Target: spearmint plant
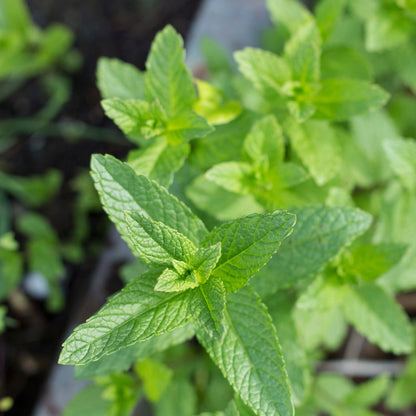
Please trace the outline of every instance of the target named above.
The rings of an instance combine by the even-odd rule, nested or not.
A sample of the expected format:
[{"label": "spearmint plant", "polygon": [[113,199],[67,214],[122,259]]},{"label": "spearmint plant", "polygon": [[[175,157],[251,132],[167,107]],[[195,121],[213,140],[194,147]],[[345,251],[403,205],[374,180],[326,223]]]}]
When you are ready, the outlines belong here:
[{"label": "spearmint plant", "polygon": [[[97,414],[129,415],[142,394],[152,404],[155,415],[213,416],[360,415],[378,415],[371,407],[381,402],[395,410],[416,402],[411,386],[415,378],[414,357],[414,332],[412,323],[394,297],[397,292],[416,288],[415,267],[415,141],[405,138],[415,133],[413,79],[409,65],[397,59],[398,53],[408,53],[412,63],[414,10],[410,2],[389,0],[363,2],[352,0],[320,0],[312,12],[295,0],[268,0],[267,4],[275,25],[264,33],[265,48],[247,48],[234,54],[237,72],[220,46],[208,40],[204,45],[210,80],[195,80],[184,65],[183,41],[170,25],[156,36],[143,72],[118,60],[104,58],[98,63],[97,81],[102,94],[104,111],[139,148],[130,152],[125,163],[110,156],[93,155],[91,173],[103,207],[138,261],[124,267],[121,275],[127,286],[109,299],[99,312],[73,331],[64,344],[59,363],[75,365],[76,378],[93,378],[95,382],[69,404],[65,416],[87,412],[86,396],[93,397]],[[403,374],[393,383],[388,376],[375,377],[357,386],[340,374],[316,374],[316,362],[325,359],[325,352],[338,350],[347,337],[349,325],[379,349],[396,355],[411,354]],[[186,342],[195,336],[221,374],[210,363],[195,342]]]}]

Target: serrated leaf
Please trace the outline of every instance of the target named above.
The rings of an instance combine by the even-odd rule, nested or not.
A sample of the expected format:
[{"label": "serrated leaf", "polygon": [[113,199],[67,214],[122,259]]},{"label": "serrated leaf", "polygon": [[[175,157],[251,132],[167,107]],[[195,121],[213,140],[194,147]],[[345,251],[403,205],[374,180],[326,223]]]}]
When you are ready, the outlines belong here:
[{"label": "serrated leaf", "polygon": [[156,270],[147,273],[127,284],[123,290],[112,297],[102,309],[85,323],[77,327],[64,343],[62,352],[58,361],[62,364],[75,364],[79,365],[98,360],[103,356],[113,353],[138,341],[144,341],[156,336],[164,334],[183,326],[191,319],[188,309],[188,293],[171,294],[157,292],[153,290],[160,272]]},{"label": "serrated leaf", "polygon": [[294,0],[267,0],[267,6],[270,12],[273,22],[277,25],[284,25],[291,33],[295,32],[313,19],[312,14],[308,10],[300,1]]},{"label": "serrated leaf", "polygon": [[358,209],[352,208],[326,207],[319,206],[315,207],[298,208],[290,210],[297,216],[296,225],[292,234],[282,245],[278,253],[268,264],[253,281],[254,288],[262,294],[273,294],[277,289],[295,285],[310,277],[315,275],[323,268],[325,264],[336,256],[344,246],[348,245],[357,237],[366,231],[370,225],[371,221],[370,215]]},{"label": "serrated leaf", "polygon": [[269,168],[277,167],[283,160],[285,155],[284,140],[281,128],[274,116],[269,115],[254,123],[252,128],[244,141],[243,151],[246,158],[252,161],[252,164],[257,168],[261,168],[266,163]]},{"label": "serrated leaf", "polygon": [[220,242],[212,246],[206,247],[202,247],[198,249],[191,261],[191,265],[195,268],[200,282],[205,283],[208,279],[215,267],[219,260],[221,256],[221,244]]},{"label": "serrated leaf", "polygon": [[190,308],[196,328],[196,332],[206,331],[210,337],[220,338],[223,329],[222,322],[226,300],[225,296],[226,294],[223,282],[219,277],[211,276],[207,281],[191,291],[190,296]]},{"label": "serrated leaf", "polygon": [[316,23],[312,21],[297,31],[285,45],[285,53],[284,55],[292,71],[292,79],[303,83],[319,81],[320,75],[321,38]]},{"label": "serrated leaf", "polygon": [[[261,303],[260,299],[251,288],[245,287],[237,293],[228,296],[223,322],[224,330],[220,339],[209,338],[202,330],[197,333],[198,338],[243,401],[247,404],[260,416],[290,416],[294,414],[287,374],[275,329],[265,306]],[[261,348],[259,348],[259,339],[262,339]]]},{"label": "serrated leaf", "polygon": [[292,231],[296,221],[296,217],[286,211],[277,211],[267,214],[255,214],[225,223],[211,231],[201,244],[203,246],[209,246],[221,241],[221,257],[212,275],[217,276],[223,280],[227,292],[233,292],[244,286],[250,278],[258,272],[270,259],[279,248],[281,243]]},{"label": "serrated leaf", "polygon": [[162,335],[156,336],[148,340],[135,343],[128,347],[125,347],[111,354],[103,356],[99,360],[88,363],[84,365],[75,366],[75,379],[89,379],[109,375],[115,372],[127,371],[136,361],[144,359],[156,353],[163,351],[172,346],[180,344],[194,336],[193,324],[189,323],[182,327]]},{"label": "serrated leaf", "polygon": [[161,265],[170,265],[173,259],[188,262],[193,256],[196,251],[195,245],[186,237],[174,229],[158,221],[154,221],[147,217],[139,213],[125,211],[125,217],[128,234],[122,236],[124,237],[135,255],[149,263]]},{"label": "serrated leaf", "polygon": [[137,136],[146,138],[146,139],[162,135],[164,131],[166,120],[164,115],[156,104],[149,104],[147,101],[130,99],[124,100],[117,98],[110,98],[102,101],[101,103],[106,115],[113,120],[124,133],[129,136]]},{"label": "serrated leaf", "polygon": [[243,162],[236,162],[233,161],[229,162],[225,162],[214,166],[205,173],[205,177],[209,180],[229,191],[241,194],[249,194],[253,187],[253,183],[252,180],[254,176],[254,172],[253,168],[250,164]]},{"label": "serrated leaf", "polygon": [[235,52],[234,57],[238,64],[239,71],[259,89],[263,93],[267,94],[271,90],[279,92],[284,84],[291,79],[291,71],[287,62],[282,58],[274,54],[274,53],[254,48],[246,48],[242,50]]},{"label": "serrated leaf", "polygon": [[409,353],[412,349],[413,343],[411,325],[406,315],[399,305],[380,287],[372,283],[367,283],[362,285],[354,287],[349,287],[346,291],[342,304],[342,308],[347,319],[357,330],[378,346],[385,351],[397,354]]},{"label": "serrated leaf", "polygon": [[327,79],[321,81],[321,88],[313,97],[312,102],[316,107],[315,117],[319,118],[342,121],[358,114],[377,109],[385,104],[389,98],[389,94],[381,88],[375,85],[356,79]]},{"label": "serrated leaf", "polygon": [[163,186],[167,187],[172,183],[174,174],[183,164],[190,151],[189,144],[183,143],[176,146],[170,146],[164,137],[154,140],[149,146],[139,149],[130,151],[128,157],[128,163],[135,171],[139,175],[144,175],[156,181]]},{"label": "serrated leaf", "polygon": [[171,118],[184,111],[191,109],[196,96],[196,92],[194,88],[191,75],[184,63],[185,52],[183,48],[183,41],[181,37],[172,26],[168,25],[160,32],[156,36],[152,44],[149,56],[146,62],[146,97],[149,102],[158,101],[170,119]]},{"label": "serrated leaf", "polygon": [[122,234],[128,233],[124,219],[124,211],[134,211],[150,218],[155,221],[159,221],[176,230],[190,239],[193,243],[198,245],[200,240],[207,235],[207,231],[203,223],[180,201],[155,182],[141,175],[136,175],[131,167],[110,156],[94,155],[91,163],[92,175],[102,203],[106,212]]},{"label": "serrated leaf", "polygon": [[97,82],[102,98],[117,98],[125,100],[130,99],[143,100],[145,97],[145,85],[144,74],[137,68],[133,65],[114,58],[113,59],[103,57],[99,59],[97,69]]},{"label": "serrated leaf", "polygon": [[194,288],[198,286],[200,282],[199,282],[195,271],[187,273],[183,276],[178,272],[174,270],[170,269],[165,269],[158,279],[154,289],[157,291],[166,292],[182,292],[189,289]]},{"label": "serrated leaf", "polygon": [[287,134],[289,135],[292,146],[318,185],[323,185],[333,178],[339,172],[341,161],[341,150],[336,137],[336,132],[329,123],[324,121],[310,120],[300,125],[294,121],[288,120],[286,127]]}]

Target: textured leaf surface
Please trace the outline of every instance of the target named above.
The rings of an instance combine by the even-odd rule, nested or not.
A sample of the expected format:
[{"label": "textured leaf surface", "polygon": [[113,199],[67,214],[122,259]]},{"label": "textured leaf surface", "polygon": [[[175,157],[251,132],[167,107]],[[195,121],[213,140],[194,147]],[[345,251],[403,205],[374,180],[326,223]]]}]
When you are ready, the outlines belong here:
[{"label": "textured leaf surface", "polygon": [[385,351],[392,352],[398,354],[409,353],[412,349],[413,340],[412,337],[412,328],[406,315],[401,308],[383,289],[376,285],[371,283],[367,283],[360,286],[348,288],[343,301],[342,307],[348,321],[355,326],[356,329]]},{"label": "textured leaf surface", "polygon": [[124,211],[135,211],[156,221],[161,222],[183,234],[196,244],[207,234],[205,226],[186,206],[156,183],[143,176],[138,176],[131,167],[110,156],[94,155],[91,162],[92,175],[105,210],[122,234],[129,234],[124,219]]},{"label": "textured leaf surface", "polygon": [[103,356],[99,360],[75,367],[75,379],[89,379],[109,375],[115,372],[127,371],[137,360],[142,360],[155,353],[163,351],[172,346],[180,344],[194,336],[194,330],[192,324],[190,323],[182,327],[162,335],[156,336],[148,340],[135,343],[128,347],[123,348],[111,354]]},{"label": "textured leaf surface", "polygon": [[188,297],[186,293],[172,294],[153,291],[159,272],[152,271],[131,282],[120,292],[111,298],[105,306],[85,323],[76,328],[69,338],[65,341],[63,350],[60,357],[60,364],[83,364],[97,360],[104,355],[110,354],[139,341],[143,341],[162,334],[167,333],[179,327],[184,326],[191,317],[188,311]]},{"label": "textured leaf surface", "polygon": [[147,262],[164,265],[170,265],[173,259],[186,262],[191,259],[196,250],[194,244],[187,238],[175,230],[158,221],[154,221],[138,213],[130,212],[126,212],[126,220],[129,233],[127,239],[130,243],[133,253]]},{"label": "textured leaf surface", "polygon": [[133,65],[116,59],[104,58],[99,58],[97,70],[97,82],[102,98],[137,99],[142,101],[145,97],[145,91],[144,74]]},{"label": "textured leaf surface", "polygon": [[163,186],[168,187],[172,182],[174,174],[183,164],[189,153],[189,144],[185,143],[175,146],[169,145],[165,138],[157,138],[149,146],[129,152],[128,159],[128,164],[133,167],[136,173],[140,175],[144,175],[154,180]]},{"label": "textured leaf surface", "polygon": [[376,109],[384,105],[387,101],[389,97],[388,93],[379,87],[360,80],[348,79],[328,79],[321,81],[321,88],[313,98],[313,103],[317,109],[315,117],[332,120],[345,120],[355,115]]},{"label": "textured leaf surface", "polygon": [[192,271],[192,273],[186,274],[183,276],[176,271],[171,269],[165,269],[159,278],[155,287],[155,291],[170,292],[181,292],[193,288],[197,287],[199,284],[195,271]]},{"label": "textured leaf surface", "polygon": [[205,173],[206,178],[212,181],[218,185],[231,192],[242,194],[249,194],[252,187],[252,183],[251,178],[254,174],[252,166],[249,163],[229,161],[231,162],[225,162],[214,166]]},{"label": "textured leaf surface", "polygon": [[352,208],[323,207],[319,206],[295,209],[291,210],[297,217],[297,222],[293,233],[283,244],[278,253],[268,264],[253,281],[254,288],[262,294],[272,294],[279,288],[295,285],[305,279],[318,273],[326,263],[336,256],[342,248],[350,243],[370,226],[372,216],[360,210]]},{"label": "textured leaf surface", "polygon": [[152,44],[151,50],[146,63],[146,96],[149,101],[157,100],[170,118],[175,115],[191,108],[196,96],[196,92],[194,88],[191,75],[185,66],[184,61],[185,53],[183,47],[183,41],[181,37],[172,26],[168,26],[157,34]]},{"label": "textured leaf surface", "polygon": [[208,279],[209,280],[191,291],[190,309],[198,332],[205,331],[211,336],[219,338],[222,332],[222,321],[225,304],[225,292],[224,285],[220,278],[213,276]]},{"label": "textured leaf surface", "polygon": [[212,275],[217,276],[223,280],[227,292],[231,292],[239,289],[270,260],[271,256],[277,251],[281,243],[292,231],[296,221],[296,216],[285,211],[275,211],[274,213],[266,214],[255,214],[232,221],[228,222],[213,230],[203,242],[202,246],[212,245],[221,241],[221,257]]},{"label": "textured leaf surface", "polygon": [[287,374],[275,329],[266,308],[251,288],[246,287],[238,292],[227,297],[227,304],[223,321],[224,330],[220,339],[216,340],[207,336],[204,332],[198,332],[197,336],[237,393],[259,416],[289,416],[294,414]]}]

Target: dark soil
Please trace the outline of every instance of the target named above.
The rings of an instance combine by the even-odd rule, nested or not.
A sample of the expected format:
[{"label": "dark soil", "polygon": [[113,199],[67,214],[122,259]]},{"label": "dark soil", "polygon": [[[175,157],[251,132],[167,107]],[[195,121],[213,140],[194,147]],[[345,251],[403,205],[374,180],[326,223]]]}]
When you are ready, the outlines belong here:
[{"label": "dark soil", "polygon": [[[20,175],[28,175],[42,173],[51,168],[59,169],[64,175],[64,183],[58,196],[42,210],[54,226],[62,240],[69,234],[72,227],[74,194],[69,185],[70,181],[81,168],[88,168],[91,153],[110,153],[123,159],[130,147],[110,121],[106,119],[100,107],[100,96],[95,84],[95,71],[97,59],[101,56],[115,57],[130,62],[142,69],[154,34],[169,22],[185,37],[200,0],[116,0],[70,0],[66,1],[46,0],[27,0],[34,19],[42,28],[53,22],[60,22],[70,27],[75,33],[75,45],[83,57],[83,67],[71,77],[73,87],[72,97],[56,120],[72,120],[81,121],[93,126],[113,129],[115,137],[120,137],[120,143],[95,140],[85,140],[74,143],[59,137],[43,137],[38,134],[22,135],[14,146],[0,156],[1,167],[9,172]],[[60,342],[71,315],[88,285],[88,278],[95,267],[98,242],[103,241],[106,229],[104,215],[94,215],[91,219],[93,232],[86,245],[87,257],[81,265],[68,265],[66,281],[67,307],[60,314],[51,314],[47,312],[43,303],[30,298],[21,291],[16,291],[8,303],[9,315],[17,321],[17,328],[9,329],[0,339],[0,396],[11,396],[14,400],[14,408],[6,414],[13,416],[27,416],[31,414],[50,370],[56,359]],[[45,102],[37,81],[32,80],[0,106],[0,119],[28,116],[36,112]]]}]

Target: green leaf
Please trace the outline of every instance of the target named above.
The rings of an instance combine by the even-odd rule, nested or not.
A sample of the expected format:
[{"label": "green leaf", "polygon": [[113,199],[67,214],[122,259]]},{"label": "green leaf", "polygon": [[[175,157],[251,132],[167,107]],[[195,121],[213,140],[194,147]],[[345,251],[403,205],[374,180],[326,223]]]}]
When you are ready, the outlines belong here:
[{"label": "green leaf", "polygon": [[384,105],[389,98],[389,94],[379,87],[361,80],[351,79],[327,79],[321,81],[321,89],[313,96],[312,103],[317,107],[315,117],[332,120],[345,120],[355,115],[376,109]]},{"label": "green leaf", "polygon": [[234,400],[230,402],[226,409],[225,414],[224,416],[255,416],[254,412],[247,406],[245,405],[241,399],[237,398],[234,399]]},{"label": "green leaf", "polygon": [[234,57],[238,64],[239,71],[249,80],[253,83],[256,88],[261,92],[267,94],[271,89],[279,92],[284,84],[291,79],[291,71],[287,61],[271,52],[253,48],[246,48],[242,50],[235,52]]},{"label": "green leaf", "polygon": [[223,330],[222,322],[226,300],[225,296],[226,294],[223,282],[219,277],[211,276],[206,283],[200,285],[191,291],[190,305],[190,309],[196,328],[196,332],[206,331],[209,335],[211,337],[219,338]]},{"label": "green leaf", "polygon": [[139,360],[142,360],[156,353],[161,352],[171,347],[182,343],[188,340],[194,336],[193,324],[189,323],[182,327],[161,335],[153,337],[145,341],[137,342],[127,347],[122,348],[115,352],[104,356],[97,360],[83,365],[75,366],[75,379],[89,379],[109,375],[115,372],[121,372],[129,370],[133,363]]},{"label": "green leaf", "polygon": [[252,161],[253,166],[257,169],[261,168],[265,165],[271,169],[279,165],[283,160],[285,155],[284,140],[281,128],[274,116],[269,115],[254,123],[252,128],[244,141],[243,151],[246,159]]},{"label": "green leaf", "polygon": [[157,402],[161,397],[171,381],[173,373],[173,371],[160,362],[149,358],[137,363],[134,367],[135,371],[140,377],[143,383],[143,389],[146,396],[151,402]]},{"label": "green leaf", "polygon": [[240,194],[249,194],[253,187],[253,181],[254,173],[253,168],[250,164],[242,162],[235,162],[225,162],[214,166],[205,173],[206,178],[212,181],[218,185],[231,192],[234,192]]},{"label": "green leaf", "polygon": [[192,108],[193,103],[196,98],[196,92],[194,88],[191,75],[185,66],[184,62],[185,52],[183,48],[183,41],[181,37],[172,26],[168,25],[160,32],[156,36],[152,44],[149,56],[146,62],[146,97],[149,102],[155,101],[159,103],[167,114],[169,118],[173,117]]},{"label": "green leaf", "polygon": [[163,186],[167,187],[172,183],[174,174],[183,164],[189,153],[190,149],[189,144],[185,143],[175,146],[170,145],[165,138],[157,138],[150,145],[140,149],[130,151],[127,162],[135,171],[139,175],[144,175],[154,180]]},{"label": "green leaf", "polygon": [[414,392],[414,388],[416,381],[416,356],[413,354],[409,359],[406,364],[405,368],[401,375],[397,379],[388,395],[387,404],[390,409],[396,410],[403,409],[408,407],[416,402],[416,398]]},{"label": "green leaf", "polygon": [[199,248],[192,259],[191,264],[195,269],[197,273],[198,279],[201,283],[205,283],[207,281],[219,260],[221,256],[221,244],[220,242],[212,246]]},{"label": "green leaf", "polygon": [[112,297],[102,309],[85,323],[77,327],[65,342],[59,361],[62,364],[83,364],[100,359],[102,356],[113,353],[138,341],[144,341],[158,335],[162,335],[185,325],[191,318],[188,309],[188,293],[174,294],[157,292],[153,290],[160,272],[156,270],[145,274],[126,285],[124,289]]},{"label": "green leaf", "polygon": [[346,404],[352,407],[371,407],[376,405],[383,399],[390,384],[390,379],[387,375],[383,375],[361,384],[357,387],[350,393],[344,399]]},{"label": "green leaf", "polygon": [[111,406],[111,402],[104,399],[103,396],[105,387],[93,384],[88,386],[75,395],[67,405],[63,413],[63,416],[76,416],[80,415],[99,416],[107,416]]},{"label": "green leaf", "polygon": [[374,52],[382,51],[388,49],[394,48],[408,41],[414,29],[412,20],[407,19],[401,11],[390,8],[388,9],[382,9],[369,16],[369,17],[366,23],[366,41],[365,41],[367,50]]},{"label": "green leaf", "polygon": [[112,119],[123,132],[129,136],[137,136],[146,138],[146,139],[162,135],[165,128],[166,120],[164,115],[157,104],[150,104],[146,101],[129,99],[125,100],[117,98],[110,98],[102,101],[102,106],[107,116]]},{"label": "green leaf", "polygon": [[298,30],[287,43],[285,47],[285,57],[292,71],[292,79],[302,83],[315,82],[319,80],[320,76],[320,66],[321,44],[321,40],[318,28],[314,22],[310,22]]},{"label": "green leaf", "polygon": [[189,110],[178,113],[167,122],[166,127],[163,133],[169,143],[176,145],[197,138],[203,137],[213,131],[213,129],[204,118],[200,116],[193,111]]},{"label": "green leaf", "polygon": [[339,171],[341,163],[341,153],[335,131],[328,122],[324,121],[310,120],[302,124],[299,124],[289,119],[285,126],[291,142],[294,149],[318,185],[323,185],[333,178]]},{"label": "green leaf", "polygon": [[111,98],[142,100],[145,98],[145,86],[144,73],[143,73],[133,65],[114,58],[112,59],[103,57],[99,59],[97,69],[97,83],[103,99]]},{"label": "green leaf", "polygon": [[297,222],[292,234],[282,245],[278,253],[268,264],[253,281],[254,288],[262,294],[273,294],[277,289],[295,285],[310,277],[314,276],[331,260],[339,253],[341,249],[350,243],[369,228],[371,221],[370,215],[358,209],[353,208],[325,207],[318,206],[314,207],[299,208],[290,210],[297,216]]},{"label": "green leaf", "polygon": [[173,259],[188,262],[193,256],[196,251],[195,245],[187,238],[174,229],[158,221],[154,221],[143,215],[133,212],[126,212],[125,217],[128,234],[123,236],[129,244],[133,254],[149,263],[161,265],[170,265]]},{"label": "green leaf", "polygon": [[54,197],[60,188],[62,181],[62,176],[61,172],[52,169],[42,175],[34,175],[27,177],[19,177],[0,172],[0,189],[8,192],[30,207],[38,207],[44,204]]},{"label": "green leaf", "polygon": [[322,38],[325,42],[329,38],[331,34],[337,25],[344,11],[346,0],[321,0],[318,4],[315,10],[316,22],[318,26],[321,33]]},{"label": "green leaf", "polygon": [[272,256],[279,248],[281,243],[292,231],[297,218],[292,214],[285,211],[276,211],[268,214],[255,214],[225,223],[211,231],[201,244],[203,246],[209,246],[221,241],[221,257],[212,275],[217,276],[223,280],[227,292],[232,292],[239,289],[269,261]]},{"label": "green leaf", "polygon": [[340,265],[342,274],[349,275],[364,281],[373,281],[388,271],[401,260],[406,251],[407,246],[403,244],[385,243],[380,244],[368,245],[359,245],[354,247],[344,255],[343,260]]},{"label": "green leaf", "polygon": [[383,146],[388,159],[390,161],[391,167],[395,173],[400,179],[404,186],[411,191],[416,189],[416,141],[412,139],[406,139],[408,140],[397,138],[396,139],[390,138],[383,141]]},{"label": "green leaf", "polygon": [[106,212],[122,234],[128,233],[124,218],[124,211],[133,211],[150,218],[176,230],[190,239],[194,244],[198,245],[200,240],[208,234],[204,225],[185,205],[159,185],[144,176],[137,176],[131,167],[110,156],[93,155],[91,165],[92,175],[102,203]]},{"label": "green leaf", "polygon": [[30,30],[33,30],[33,24],[27,7],[24,0],[3,0],[0,4],[0,28],[7,32],[15,32],[22,36],[27,36]]},{"label": "green leaf", "polygon": [[[251,288],[245,287],[237,293],[228,296],[223,322],[224,330],[220,339],[211,338],[203,331],[197,332],[198,338],[242,400],[252,408],[258,416],[287,416],[294,415],[294,411],[284,362],[274,326],[265,306],[261,303],[260,299]],[[261,348],[259,348],[259,340],[261,340]]]},{"label": "green leaf", "polygon": [[[23,268],[24,265],[22,253],[17,251],[18,247],[13,247],[7,248],[0,246],[0,300],[3,301],[18,285],[23,276],[24,269]],[[4,235],[0,238],[0,243],[3,239],[4,242]]]},{"label": "green leaf", "polygon": [[193,288],[197,287],[200,283],[196,275],[196,271],[191,271],[183,276],[180,272],[170,269],[165,269],[158,279],[157,283],[154,289],[157,291],[166,292],[181,292]]},{"label": "green leaf", "polygon": [[346,292],[342,304],[343,311],[348,321],[361,333],[378,346],[385,351],[397,354],[409,353],[412,349],[413,343],[411,325],[406,315],[399,305],[380,287],[371,283],[367,283],[359,286],[346,288]]},{"label": "green leaf", "polygon": [[288,31],[292,33],[303,27],[308,23],[313,20],[313,16],[301,2],[296,0],[267,0],[267,5],[273,21],[276,25],[284,25]]}]

